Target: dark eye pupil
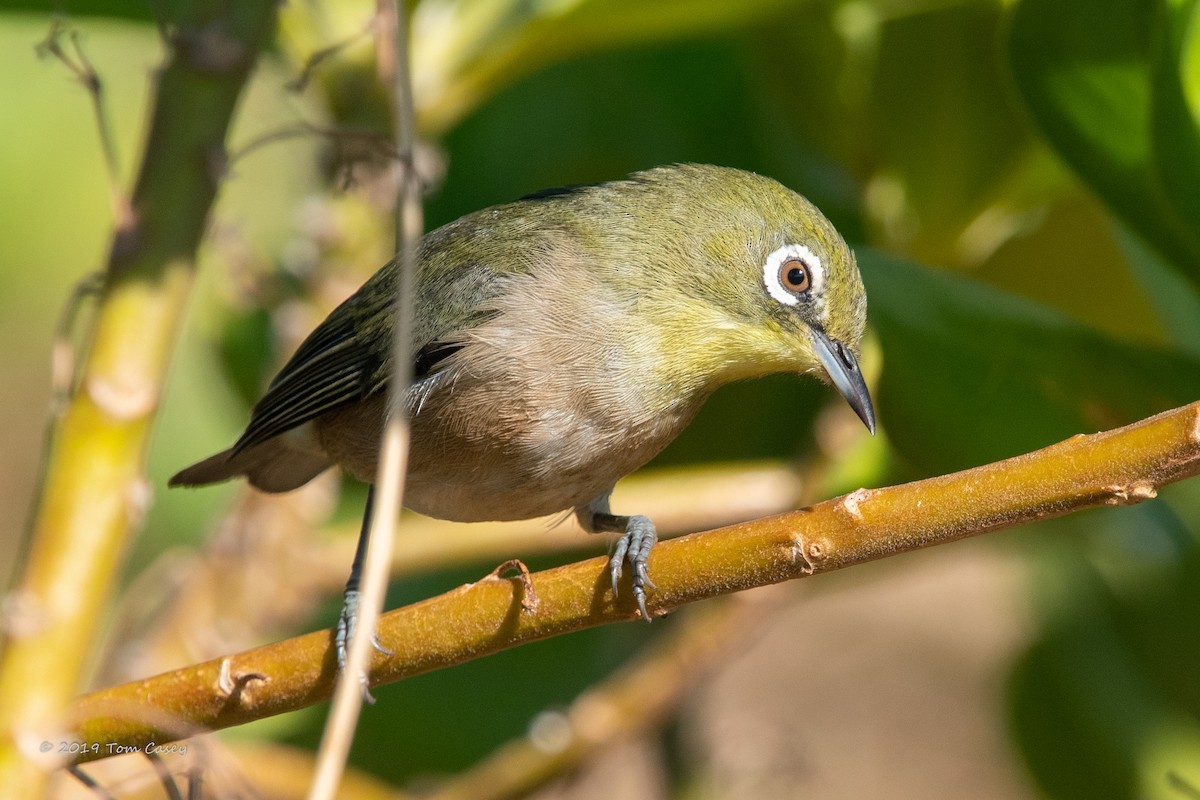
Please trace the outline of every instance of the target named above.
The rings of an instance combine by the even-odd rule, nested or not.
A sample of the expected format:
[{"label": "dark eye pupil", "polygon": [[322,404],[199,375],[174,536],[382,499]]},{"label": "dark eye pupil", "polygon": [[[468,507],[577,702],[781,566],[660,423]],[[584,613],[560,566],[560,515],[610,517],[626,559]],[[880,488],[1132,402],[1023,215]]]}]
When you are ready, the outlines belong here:
[{"label": "dark eye pupil", "polygon": [[788,288],[797,291],[802,291],[807,290],[809,282],[807,270],[801,266],[793,266],[786,271],[785,280]]}]

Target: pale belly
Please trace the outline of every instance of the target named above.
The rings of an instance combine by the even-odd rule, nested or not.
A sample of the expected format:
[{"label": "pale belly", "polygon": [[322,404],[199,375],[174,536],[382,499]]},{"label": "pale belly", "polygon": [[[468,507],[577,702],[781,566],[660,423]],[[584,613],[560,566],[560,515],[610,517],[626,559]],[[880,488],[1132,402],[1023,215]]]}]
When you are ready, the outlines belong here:
[{"label": "pale belly", "polygon": [[537,517],[583,506],[597,498],[607,496],[620,478],[644,465],[674,439],[695,414],[695,408],[628,425],[615,422],[610,414],[564,409],[545,409],[529,418],[521,431],[505,436],[462,437],[455,426],[415,426],[412,466],[406,488],[406,506],[434,517],[461,521],[516,520]]},{"label": "pale belly", "polygon": [[[432,400],[412,419],[412,445],[404,504],[413,510],[437,518],[464,522],[529,519],[576,508],[608,494],[618,479],[644,465],[678,435],[694,415],[703,401],[648,412],[629,408],[629,401],[598,394],[567,393],[549,403],[543,393],[534,407],[529,387],[504,391],[493,384],[473,384],[464,380],[442,396]],[[362,480],[374,480],[381,402],[359,404],[340,420],[335,412],[321,426],[321,443],[333,459]],[[343,434],[371,431],[350,441]]]}]

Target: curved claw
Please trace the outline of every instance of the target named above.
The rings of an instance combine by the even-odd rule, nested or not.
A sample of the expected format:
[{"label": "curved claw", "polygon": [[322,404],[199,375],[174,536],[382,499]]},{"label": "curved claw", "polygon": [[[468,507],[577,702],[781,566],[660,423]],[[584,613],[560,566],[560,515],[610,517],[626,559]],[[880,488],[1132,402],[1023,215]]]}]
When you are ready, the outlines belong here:
[{"label": "curved claw", "polygon": [[371,643],[375,651],[387,657],[394,656],[395,652],[387,648],[382,645],[378,637],[378,633],[376,631],[371,638]]},{"label": "curved claw", "polygon": [[648,572],[648,567],[646,563],[641,563],[636,566],[635,583],[647,587],[652,590],[659,588],[649,577]]},{"label": "curved claw", "polygon": [[623,570],[623,566],[628,548],[628,539],[626,534],[619,539],[615,547],[609,562],[609,569],[611,580],[613,594],[614,598],[619,595],[619,583]]}]

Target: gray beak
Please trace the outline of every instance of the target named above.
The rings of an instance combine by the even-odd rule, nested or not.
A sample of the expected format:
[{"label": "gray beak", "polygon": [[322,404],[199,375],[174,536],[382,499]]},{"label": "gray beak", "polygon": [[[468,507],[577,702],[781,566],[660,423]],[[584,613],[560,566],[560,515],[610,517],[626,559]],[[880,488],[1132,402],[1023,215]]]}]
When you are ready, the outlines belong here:
[{"label": "gray beak", "polygon": [[815,327],[811,329],[815,352],[834,386],[849,404],[873,435],[875,431],[875,419],[872,401],[855,356],[843,343],[831,340],[824,332]]}]

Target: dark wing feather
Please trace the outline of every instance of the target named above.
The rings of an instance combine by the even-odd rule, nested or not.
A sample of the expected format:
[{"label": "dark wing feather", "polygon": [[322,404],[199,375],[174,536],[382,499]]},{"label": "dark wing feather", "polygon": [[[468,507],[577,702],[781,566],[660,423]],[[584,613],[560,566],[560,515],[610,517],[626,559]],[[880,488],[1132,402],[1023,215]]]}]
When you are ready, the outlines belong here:
[{"label": "dark wing feather", "polygon": [[378,346],[355,335],[353,316],[332,316],[315,330],[280,371],[252,412],[248,428],[232,449],[236,453],[301,425],[335,408],[361,399],[370,393],[372,382],[383,362]]},{"label": "dark wing feather", "polygon": [[[251,413],[251,422],[231,451],[234,455],[316,418],[340,406],[363,399],[386,387],[389,373],[395,273],[394,262],[384,267],[312,332],[278,374]],[[414,356],[414,387],[409,399],[418,405],[448,377],[437,373],[463,345],[456,337],[497,314],[485,305],[498,289],[497,272],[483,264],[459,258],[458,250],[451,246],[457,227],[446,226],[442,246],[430,258],[448,260],[448,265],[437,264],[436,271],[446,279],[421,286],[417,301],[424,310],[417,333],[426,339]],[[474,234],[474,228],[468,225],[458,235]]]},{"label": "dark wing feather", "polygon": [[437,366],[464,346],[461,342],[433,341],[426,344],[417,352],[413,369],[413,379],[415,383],[430,375]]},{"label": "dark wing feather", "polygon": [[[263,397],[253,409],[248,427],[232,450],[236,453],[301,425],[335,408],[364,398],[387,384],[379,377],[384,358],[379,345],[390,346],[390,336],[385,342],[365,341],[355,335],[351,319],[331,317],[310,335],[274,379]],[[420,348],[414,359],[414,384],[429,377],[440,364],[464,345],[456,342],[432,341]]]}]

